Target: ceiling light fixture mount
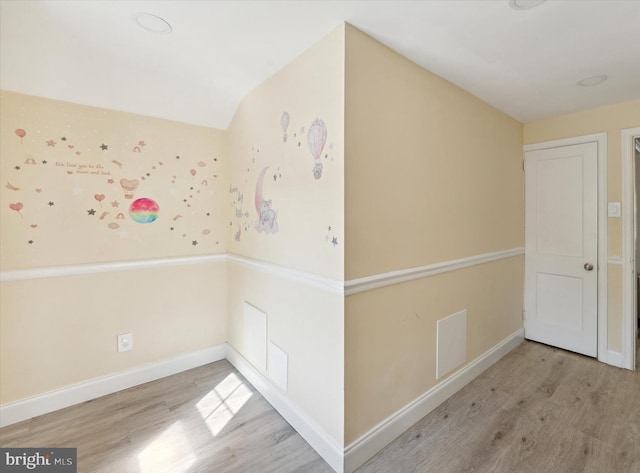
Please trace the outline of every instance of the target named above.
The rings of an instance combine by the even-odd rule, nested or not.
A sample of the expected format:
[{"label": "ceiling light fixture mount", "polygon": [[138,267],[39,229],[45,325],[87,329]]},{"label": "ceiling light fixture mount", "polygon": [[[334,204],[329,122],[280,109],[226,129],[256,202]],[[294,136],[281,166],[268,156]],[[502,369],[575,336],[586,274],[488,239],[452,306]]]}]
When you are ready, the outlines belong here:
[{"label": "ceiling light fixture mount", "polygon": [[133,19],[138,26],[147,31],[158,34],[167,34],[171,33],[172,29],[171,25],[167,21],[160,17],[156,15],[150,13],[144,12],[140,12],[133,15]]},{"label": "ceiling light fixture mount", "polygon": [[599,75],[595,76],[593,76],[580,80],[575,84],[581,87],[591,87],[596,86],[604,82],[608,79],[608,75]]},{"label": "ceiling light fixture mount", "polygon": [[531,9],[538,6],[546,0],[510,0],[509,3],[510,7],[516,10],[526,10]]}]

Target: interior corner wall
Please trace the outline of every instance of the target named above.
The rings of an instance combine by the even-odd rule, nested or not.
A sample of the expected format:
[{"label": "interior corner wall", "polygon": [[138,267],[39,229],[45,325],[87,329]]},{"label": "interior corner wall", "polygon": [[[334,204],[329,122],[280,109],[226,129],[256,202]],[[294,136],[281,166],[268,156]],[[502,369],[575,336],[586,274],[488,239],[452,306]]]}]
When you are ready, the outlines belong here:
[{"label": "interior corner wall", "polygon": [[344,27],[341,26],[260,85],[241,101],[229,129],[232,157],[231,177],[228,192],[228,238],[231,257],[229,287],[229,344],[252,364],[268,380],[270,376],[264,353],[253,360],[248,340],[255,336],[254,328],[245,325],[244,308],[246,302],[266,314],[266,338],[286,353],[288,360],[288,387],[283,393],[289,402],[308,417],[339,450],[343,445],[343,296],[327,287],[341,288],[344,277],[344,151]]},{"label": "interior corner wall", "polygon": [[347,281],[384,275],[396,271],[514,249],[515,255],[457,270],[349,295],[345,307],[345,445],[349,445],[443,380],[436,380],[436,321],[462,310],[467,309],[467,362],[471,362],[522,328],[524,219],[523,215],[522,124],[445,80],[416,65],[349,25],[346,30],[345,87],[345,208],[346,236],[345,271]]},{"label": "interior corner wall", "polygon": [[[621,130],[640,126],[640,100],[636,100],[559,116],[524,124],[524,144],[530,144],[605,132],[607,133],[608,160],[607,179],[608,201],[620,202],[622,198],[621,151]],[[608,351],[622,352],[622,266],[611,262],[608,266],[608,286],[607,290],[608,308]],[[608,258],[622,256],[622,218],[608,218]]]},{"label": "interior corner wall", "polygon": [[[227,337],[227,269],[225,260],[191,263],[206,255],[223,255],[226,250],[227,224],[226,192],[229,183],[226,162],[229,158],[226,133],[202,127],[9,92],[0,91],[0,169],[2,177],[0,220],[1,265],[3,280],[0,289],[0,401],[2,405],[130,369],[223,344]],[[117,334],[133,333],[134,350],[124,353],[117,353]],[[169,258],[177,258],[186,264],[162,265]],[[74,275],[72,268],[80,267],[84,275]]]}]

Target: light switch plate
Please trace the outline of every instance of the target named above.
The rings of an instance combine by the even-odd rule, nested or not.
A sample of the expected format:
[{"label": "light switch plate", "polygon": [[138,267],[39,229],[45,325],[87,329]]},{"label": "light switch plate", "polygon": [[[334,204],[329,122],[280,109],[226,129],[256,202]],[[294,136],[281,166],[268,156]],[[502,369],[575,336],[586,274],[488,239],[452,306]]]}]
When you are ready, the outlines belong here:
[{"label": "light switch plate", "polygon": [[621,217],[621,206],[620,202],[608,202],[608,217]]}]

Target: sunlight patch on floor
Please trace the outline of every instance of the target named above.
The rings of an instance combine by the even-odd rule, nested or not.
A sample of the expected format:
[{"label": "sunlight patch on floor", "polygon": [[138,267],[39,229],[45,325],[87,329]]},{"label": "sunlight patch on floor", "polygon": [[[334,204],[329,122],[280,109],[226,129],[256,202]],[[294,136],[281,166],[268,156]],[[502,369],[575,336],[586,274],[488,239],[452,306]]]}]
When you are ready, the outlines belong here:
[{"label": "sunlight patch on floor", "polygon": [[137,456],[140,469],[140,473],[186,473],[195,462],[197,458],[187,440],[187,436],[180,421],[177,421],[168,428]]},{"label": "sunlight patch on floor", "polygon": [[249,387],[239,379],[235,373],[231,373],[196,404],[197,409],[213,436],[217,436],[220,432],[251,397],[253,393]]}]

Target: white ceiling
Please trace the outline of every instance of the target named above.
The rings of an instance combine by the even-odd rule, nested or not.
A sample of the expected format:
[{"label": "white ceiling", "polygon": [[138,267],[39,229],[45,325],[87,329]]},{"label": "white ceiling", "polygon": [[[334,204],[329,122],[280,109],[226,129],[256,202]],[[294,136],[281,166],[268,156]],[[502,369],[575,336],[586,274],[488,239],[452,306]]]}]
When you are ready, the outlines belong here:
[{"label": "white ceiling", "polygon": [[[341,1],[211,1],[184,1],[0,0],[0,87],[7,90],[226,129],[240,100],[253,88],[294,59],[345,20],[417,63],[463,88],[522,122],[589,108],[640,98],[640,0],[549,0],[534,9],[519,12],[509,7],[509,0]],[[141,30],[131,17],[138,12],[149,12],[164,18],[173,26],[172,34],[160,35]],[[598,87],[578,88],[576,82],[586,77],[606,74],[610,78]]]}]

